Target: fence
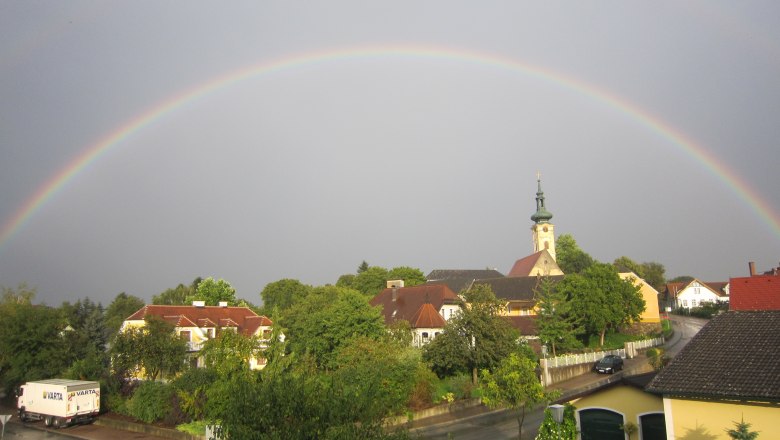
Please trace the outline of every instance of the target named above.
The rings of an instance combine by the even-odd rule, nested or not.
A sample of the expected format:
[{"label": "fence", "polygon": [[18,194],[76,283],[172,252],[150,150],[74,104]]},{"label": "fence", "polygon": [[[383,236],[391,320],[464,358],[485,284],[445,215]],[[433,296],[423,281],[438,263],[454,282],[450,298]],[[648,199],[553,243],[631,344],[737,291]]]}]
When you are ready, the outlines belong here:
[{"label": "fence", "polygon": [[632,358],[637,355],[637,351],[643,349],[664,344],[664,338],[659,338],[625,343],[624,349],[620,349],[586,353],[565,355],[552,358],[540,359],[540,379],[543,385],[547,386],[576,376],[590,371],[592,364],[596,362],[607,355],[617,355],[623,358]]}]

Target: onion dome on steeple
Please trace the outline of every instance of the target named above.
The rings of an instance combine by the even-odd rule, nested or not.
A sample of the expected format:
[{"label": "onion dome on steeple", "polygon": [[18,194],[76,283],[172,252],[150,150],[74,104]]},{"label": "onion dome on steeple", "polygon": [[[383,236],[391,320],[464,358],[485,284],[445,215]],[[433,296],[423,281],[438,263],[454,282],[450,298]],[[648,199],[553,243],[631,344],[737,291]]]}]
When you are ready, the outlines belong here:
[{"label": "onion dome on steeple", "polygon": [[543,223],[548,223],[553,216],[553,214],[546,210],[545,205],[545,199],[544,194],[541,188],[540,178],[540,174],[537,174],[538,190],[536,194],[536,199],[537,209],[535,213],[531,216],[531,220],[538,224]]}]

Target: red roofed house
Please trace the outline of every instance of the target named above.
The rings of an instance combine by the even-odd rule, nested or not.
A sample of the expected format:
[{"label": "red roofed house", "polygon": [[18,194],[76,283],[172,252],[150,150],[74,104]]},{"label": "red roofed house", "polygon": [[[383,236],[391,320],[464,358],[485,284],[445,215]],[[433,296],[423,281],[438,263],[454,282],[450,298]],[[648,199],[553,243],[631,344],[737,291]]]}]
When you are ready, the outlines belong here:
[{"label": "red roofed house", "polygon": [[664,296],[665,297],[667,306],[673,309],[682,308],[689,309],[702,306],[705,303],[710,303],[729,302],[730,290],[729,282],[702,282],[695,278],[687,282],[681,283],[667,283]]},{"label": "red roofed house", "polygon": [[555,260],[546,248],[529,256],[517,260],[506,277],[527,277],[552,276],[563,275],[563,272],[557,264]]},{"label": "red roofed house", "polygon": [[411,287],[403,287],[403,281],[388,281],[388,287],[371,299],[370,304],[374,306],[381,306],[385,324],[390,325],[401,320],[409,322],[413,335],[412,346],[419,347],[425,345],[442,332],[447,321],[458,313],[460,309],[461,299],[448,287],[444,284],[428,284]]},{"label": "red roofed house", "polygon": [[731,278],[730,282],[731,286],[731,293],[730,310],[748,311],[755,310],[780,310],[780,273],[777,268],[760,275],[756,274],[754,263],[749,263],[750,273],[750,277]]},{"label": "red roofed house", "polygon": [[[258,315],[247,307],[228,307],[226,303],[222,303],[218,306],[205,306],[203,301],[194,301],[193,305],[189,306],[155,305],[146,305],[125,320],[120,331],[130,327],[139,327],[145,325],[145,317],[156,316],[174,325],[176,333],[188,343],[190,352],[198,366],[203,365],[201,360],[196,353],[202,348],[203,343],[215,336],[218,329],[232,329],[243,335],[259,337],[262,341],[266,341],[271,333],[273,322],[266,317]],[[265,367],[267,361],[262,358],[258,359],[252,358],[250,362],[250,369],[261,369]]]}]

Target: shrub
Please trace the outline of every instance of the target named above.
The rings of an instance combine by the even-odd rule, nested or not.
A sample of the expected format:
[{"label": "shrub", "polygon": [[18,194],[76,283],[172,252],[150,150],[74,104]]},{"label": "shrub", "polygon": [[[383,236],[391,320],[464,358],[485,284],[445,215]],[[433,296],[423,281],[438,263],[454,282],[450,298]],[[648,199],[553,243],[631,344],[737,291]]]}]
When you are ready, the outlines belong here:
[{"label": "shrub", "polygon": [[474,388],[471,377],[464,374],[454,376],[447,378],[448,387],[457,399],[471,399]]},{"label": "shrub", "polygon": [[127,408],[131,416],[144,422],[151,423],[162,420],[171,412],[172,406],[173,389],[168,385],[157,382],[144,382],[139,387],[127,403]]}]

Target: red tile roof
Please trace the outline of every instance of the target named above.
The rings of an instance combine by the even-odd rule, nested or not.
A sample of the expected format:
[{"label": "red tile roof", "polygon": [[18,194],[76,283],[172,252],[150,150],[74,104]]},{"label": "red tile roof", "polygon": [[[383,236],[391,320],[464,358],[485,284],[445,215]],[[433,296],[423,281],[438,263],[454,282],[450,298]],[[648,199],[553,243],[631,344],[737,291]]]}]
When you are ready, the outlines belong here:
[{"label": "red tile roof", "polygon": [[272,321],[266,317],[258,315],[247,307],[230,307],[208,306],[200,307],[192,306],[146,305],[125,320],[143,320],[148,316],[158,316],[179,327],[216,327],[214,323],[218,322],[220,326],[226,326],[237,327],[240,332],[247,335],[253,335],[260,326],[273,326]]},{"label": "red tile roof", "polygon": [[433,306],[429,303],[424,303],[418,310],[413,317],[410,323],[412,328],[442,328],[445,326],[446,322]]},{"label": "red tile roof", "polygon": [[[421,310],[426,303],[430,304],[437,315],[443,304],[458,304],[462,301],[450,288],[443,284],[427,284],[412,287],[396,288],[387,288],[371,299],[370,304],[374,306],[382,306],[382,312],[386,324],[391,324],[398,320],[407,320],[413,328],[417,328],[415,324],[416,318],[423,314]],[[437,327],[423,327],[427,328],[439,328]]]},{"label": "red tile roof", "polygon": [[526,277],[532,275],[531,271],[536,264],[540,257],[543,251],[540,251],[520,259],[515,262],[512,268],[507,275],[507,277]]},{"label": "red tile roof", "polygon": [[772,275],[765,276],[755,276],[749,277],[731,278],[730,285],[730,310],[780,310],[780,277]]}]

